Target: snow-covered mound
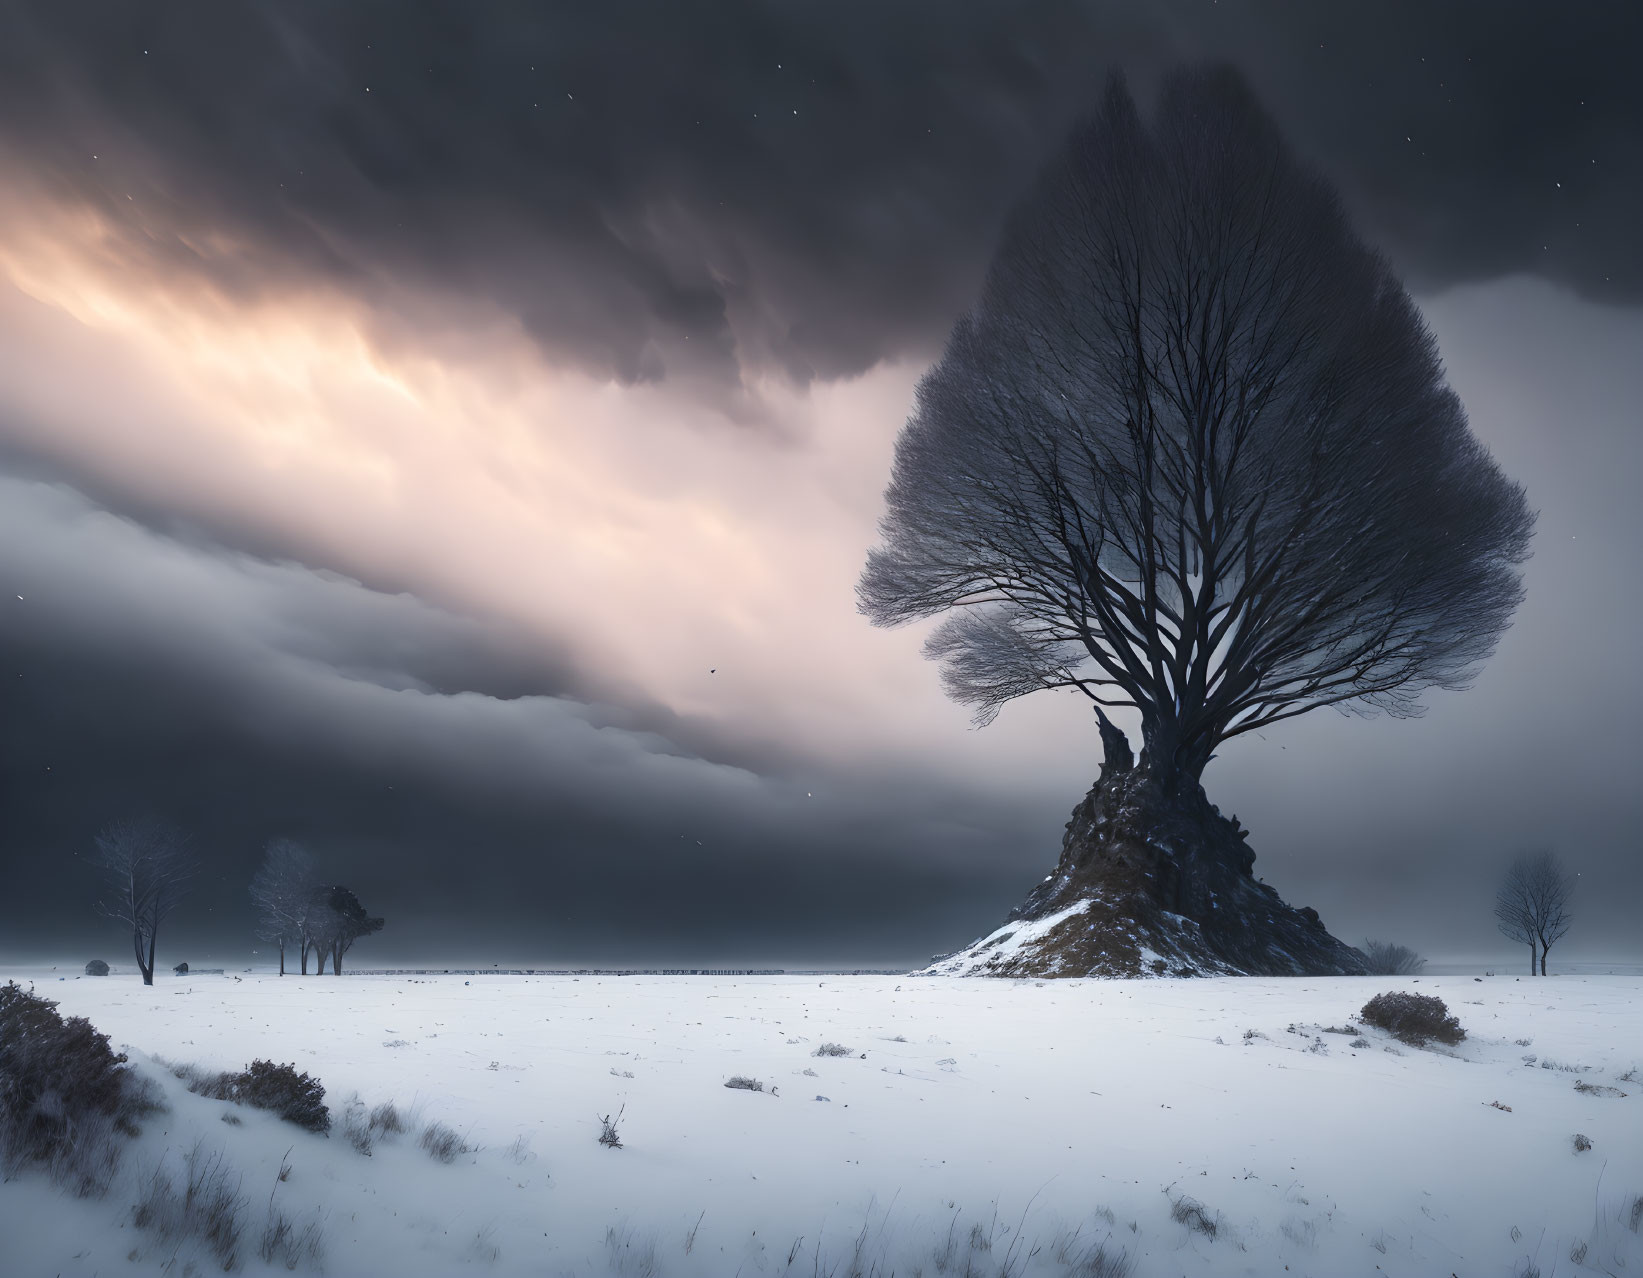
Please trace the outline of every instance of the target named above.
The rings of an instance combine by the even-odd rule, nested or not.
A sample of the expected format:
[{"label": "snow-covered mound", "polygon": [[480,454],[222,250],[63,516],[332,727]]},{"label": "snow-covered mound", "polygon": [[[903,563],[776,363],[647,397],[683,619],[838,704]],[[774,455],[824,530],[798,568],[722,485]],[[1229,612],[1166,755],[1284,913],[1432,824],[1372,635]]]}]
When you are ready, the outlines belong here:
[{"label": "snow-covered mound", "polygon": [[1223,817],[1199,788],[1163,792],[1148,771],[1129,756],[1127,746],[1112,744],[1101,775],[1067,822],[1058,864],[1000,927],[959,952],[933,961],[928,973],[1011,977],[1296,976],[1358,975],[1366,970],[1364,956],[1328,933],[1315,910],[1292,908],[1252,873],[1255,857],[1237,820]]},{"label": "snow-covered mound", "polygon": [[[145,1123],[105,1198],[74,1199],[29,1168],[0,1183],[0,1274],[78,1278],[221,1271],[204,1243],[162,1238],[132,1210],[152,1198],[155,1169],[182,1185],[190,1158],[222,1171],[243,1228],[234,1264],[245,1273],[320,1272],[339,1278],[643,1274],[675,1278],[875,1272],[1091,1274],[1091,1256],[1123,1257],[1132,1275],[1395,1275],[1640,1272],[1643,1256],[1643,1071],[1643,977],[981,981],[928,978],[188,977],[146,989],[131,978],[32,975],[38,990],[109,1033],[165,1090],[170,1111]],[[324,1082],[335,1125],[327,1138],[268,1114],[193,1094],[157,1060],[236,1070],[257,1056],[292,1062]],[[1456,1049],[1406,1047],[1354,1019],[1369,996],[1394,987],[1443,997],[1470,1034]],[[403,1133],[378,1131],[364,1154],[343,1129],[387,1101],[416,1118]],[[290,1245],[266,1264],[257,1253],[275,1216],[288,1224]],[[431,1153],[422,1136],[433,1122],[449,1132]],[[608,1114],[622,1147],[597,1141]],[[763,1092],[724,1085],[735,1076],[763,1084]]]},{"label": "snow-covered mound", "polygon": [[[1103,976],[1150,978],[1239,974],[1227,965],[1201,953],[1193,920],[1161,911],[1150,932],[1144,932],[1133,920],[1107,908],[1101,895],[1093,895],[1040,917],[1011,920],[957,953],[936,958],[920,975],[977,976],[1035,978]],[[1128,961],[1114,972],[1113,954],[1123,954]]]}]

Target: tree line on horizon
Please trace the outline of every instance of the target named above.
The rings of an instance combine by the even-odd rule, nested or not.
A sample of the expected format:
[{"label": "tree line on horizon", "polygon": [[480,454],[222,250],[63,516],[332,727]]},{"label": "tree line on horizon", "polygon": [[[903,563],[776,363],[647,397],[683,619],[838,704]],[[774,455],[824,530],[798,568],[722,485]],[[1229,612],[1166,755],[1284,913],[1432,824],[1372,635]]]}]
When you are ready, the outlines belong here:
[{"label": "tree line on horizon", "polygon": [[[316,957],[316,974],[323,974],[328,957],[333,974],[340,974],[343,957],[358,939],[383,929],[386,920],[370,915],[351,888],[322,881],[316,859],[295,840],[275,838],[266,845],[263,863],[249,887],[258,916],[258,936],[279,946],[280,975],[285,975],[287,948],[294,948],[300,956],[300,974],[307,975],[310,953]],[[187,835],[175,826],[148,817],[112,821],[95,836],[92,862],[105,876],[107,890],[98,903],[99,913],[130,928],[134,955],[145,986],[153,984],[158,929],[186,896],[200,867]]]},{"label": "tree line on horizon", "polygon": [[277,838],[267,843],[264,862],[251,884],[251,897],[259,915],[261,937],[278,945],[280,975],[286,975],[286,946],[294,944],[299,954],[300,974],[306,975],[309,955],[316,955],[316,974],[324,974],[326,960],[329,955],[333,974],[340,974],[343,956],[359,938],[382,930],[384,919],[370,917],[356,895],[347,887],[320,882],[314,858],[302,845],[291,839]]},{"label": "tree line on horizon", "polygon": [[[324,974],[328,957],[333,975],[340,974],[342,959],[357,940],[382,930],[386,920],[370,916],[352,889],[321,881],[317,860],[299,841],[277,837],[266,844],[263,863],[249,885],[259,922],[258,936],[278,946],[280,976],[285,976],[288,948],[298,953],[299,974],[307,976],[309,956],[315,957],[315,974]],[[101,914],[131,927],[133,950],[145,985],[152,985],[158,927],[183,899],[199,867],[186,835],[175,827],[145,818],[112,822],[96,835],[93,863],[105,873],[110,889],[98,903]],[[1500,933],[1530,949],[1532,974],[1547,975],[1547,954],[1572,926],[1570,906],[1575,880],[1554,851],[1543,850],[1518,856],[1506,870],[1495,898],[1494,913]],[[1406,946],[1367,941],[1371,974],[1396,975],[1417,972],[1425,961]]]}]

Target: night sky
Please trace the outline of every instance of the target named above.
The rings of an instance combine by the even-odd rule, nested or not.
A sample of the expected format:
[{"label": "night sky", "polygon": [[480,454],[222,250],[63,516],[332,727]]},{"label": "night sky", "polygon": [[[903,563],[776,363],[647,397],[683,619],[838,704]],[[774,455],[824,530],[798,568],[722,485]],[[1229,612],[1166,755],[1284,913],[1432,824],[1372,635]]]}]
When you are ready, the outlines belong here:
[{"label": "night sky", "polygon": [[1350,719],[1326,710],[1230,744],[1204,778],[1212,799],[1251,829],[1259,874],[1350,942],[1383,935],[1435,956],[1514,955],[1489,917],[1494,877],[1515,852],[1553,846],[1581,876],[1568,956],[1643,958],[1637,477],[1643,473],[1643,26],[1633,5],[1476,3],[648,3],[589,5],[0,3],[0,956],[123,957],[124,939],[92,912],[91,837],[110,818],[153,813],[189,829],[207,870],[161,942],[161,962],[252,961],[247,882],[270,836],[300,838],[389,925],[353,955],[358,963],[897,965],[956,948],[993,925],[1055,861],[1062,825],[1100,766],[1096,726],[1081,697],[1038,694],[977,732],[920,655],[923,630],[874,631],[853,599],[913,386],[976,291],[1006,211],[1116,67],[1145,103],[1166,67],[1218,59],[1240,68],[1301,151],[1337,182],[1362,232],[1391,256],[1428,318],[1475,429],[1540,512],[1526,604],[1471,692],[1434,694],[1422,720]]}]

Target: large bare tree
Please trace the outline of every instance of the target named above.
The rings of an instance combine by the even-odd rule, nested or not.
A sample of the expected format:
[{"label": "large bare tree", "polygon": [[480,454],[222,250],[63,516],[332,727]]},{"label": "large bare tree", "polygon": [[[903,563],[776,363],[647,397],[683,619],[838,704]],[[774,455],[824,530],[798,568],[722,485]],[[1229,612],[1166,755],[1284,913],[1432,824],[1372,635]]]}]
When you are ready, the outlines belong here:
[{"label": "large bare tree", "polygon": [[1546,957],[1552,945],[1566,934],[1573,921],[1568,906],[1575,882],[1555,853],[1548,849],[1520,856],[1511,863],[1497,893],[1494,912],[1500,931],[1510,939],[1529,946],[1531,958],[1531,975],[1535,974],[1537,962],[1540,976],[1547,975]]},{"label": "large bare tree", "polygon": [[267,842],[263,864],[252,881],[250,893],[259,918],[260,936],[278,945],[280,975],[284,976],[287,945],[301,953],[302,969],[305,974],[309,920],[318,883],[313,857],[302,845],[291,839],[277,838]]},{"label": "large bare tree", "polygon": [[1196,801],[1204,768],[1221,743],[1321,707],[1412,716],[1425,689],[1466,687],[1521,601],[1520,573],[1534,522],[1524,497],[1470,432],[1460,401],[1445,382],[1434,339],[1385,260],[1355,236],[1329,183],[1294,156],[1237,75],[1218,68],[1170,76],[1150,125],[1116,78],[1097,113],[1077,130],[1009,221],[977,305],[957,323],[898,440],[881,535],[858,587],[862,611],[881,626],[946,615],[927,643],[949,693],[987,723],[1009,700],[1044,688],[1072,688],[1095,706],[1109,770],[1130,765],[1131,744],[1107,712],[1123,710],[1141,729],[1133,797],[1159,809]]},{"label": "large bare tree", "polygon": [[186,836],[172,826],[154,819],[139,818],[116,821],[108,825],[95,837],[93,861],[104,873],[108,890],[98,905],[103,914],[131,928],[134,954],[145,985],[153,985],[156,939],[159,926],[185,895],[196,869]]}]

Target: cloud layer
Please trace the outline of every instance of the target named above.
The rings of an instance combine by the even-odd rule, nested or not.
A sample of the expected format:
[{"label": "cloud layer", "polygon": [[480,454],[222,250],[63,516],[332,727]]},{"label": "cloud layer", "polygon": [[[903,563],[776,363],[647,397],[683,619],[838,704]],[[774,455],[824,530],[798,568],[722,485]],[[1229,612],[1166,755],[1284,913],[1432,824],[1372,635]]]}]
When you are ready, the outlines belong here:
[{"label": "cloud layer", "polygon": [[1643,92],[1631,70],[1643,20],[1630,7],[1594,2],[1549,9],[1488,4],[1337,6],[1157,4],[778,5],[742,0],[712,10],[648,0],[591,7],[266,3],[144,10],[117,4],[7,7],[0,30],[0,140],[50,199],[91,207],[110,223],[123,269],[170,278],[192,273],[241,298],[282,291],[295,278],[321,280],[396,309],[425,337],[444,327],[449,341],[498,318],[519,327],[552,359],[626,383],[671,379],[722,388],[770,368],[800,383],[858,373],[884,359],[927,356],[970,297],[1005,209],[1111,68],[1126,68],[1144,87],[1160,67],[1182,59],[1227,58],[1244,69],[1300,143],[1338,179],[1370,228],[1423,287],[1530,271],[1607,301],[1643,298],[1634,227],[1643,221]]},{"label": "cloud layer", "polygon": [[986,930],[1053,861],[1062,823],[1099,763],[1093,726],[1077,701],[1033,697],[978,734],[918,656],[921,634],[869,630],[852,596],[913,384],[979,280],[996,226],[1033,167],[1115,64],[1139,84],[1182,56],[1232,58],[1419,288],[1474,426],[1542,511],[1527,604],[1477,687],[1411,724],[1312,717],[1229,749],[1207,777],[1214,798],[1253,829],[1261,873],[1351,939],[1370,931],[1451,953],[1489,949],[1488,878],[1521,846],[1556,844],[1586,876],[1593,950],[1636,945],[1635,742],[1643,698],[1632,654],[1639,384],[1638,87],[1617,70],[1636,20],[1612,5],[1544,20],[1521,10],[1243,6],[783,6],[494,8],[268,4],[188,10],[14,5],[0,17],[0,716],[0,852],[14,887],[0,899],[5,947],[101,944],[82,855],[103,820],[151,810],[193,827],[214,865],[180,940],[243,955],[250,926],[243,887],[268,836],[304,836],[393,924],[378,953],[543,962],[910,962]]}]

